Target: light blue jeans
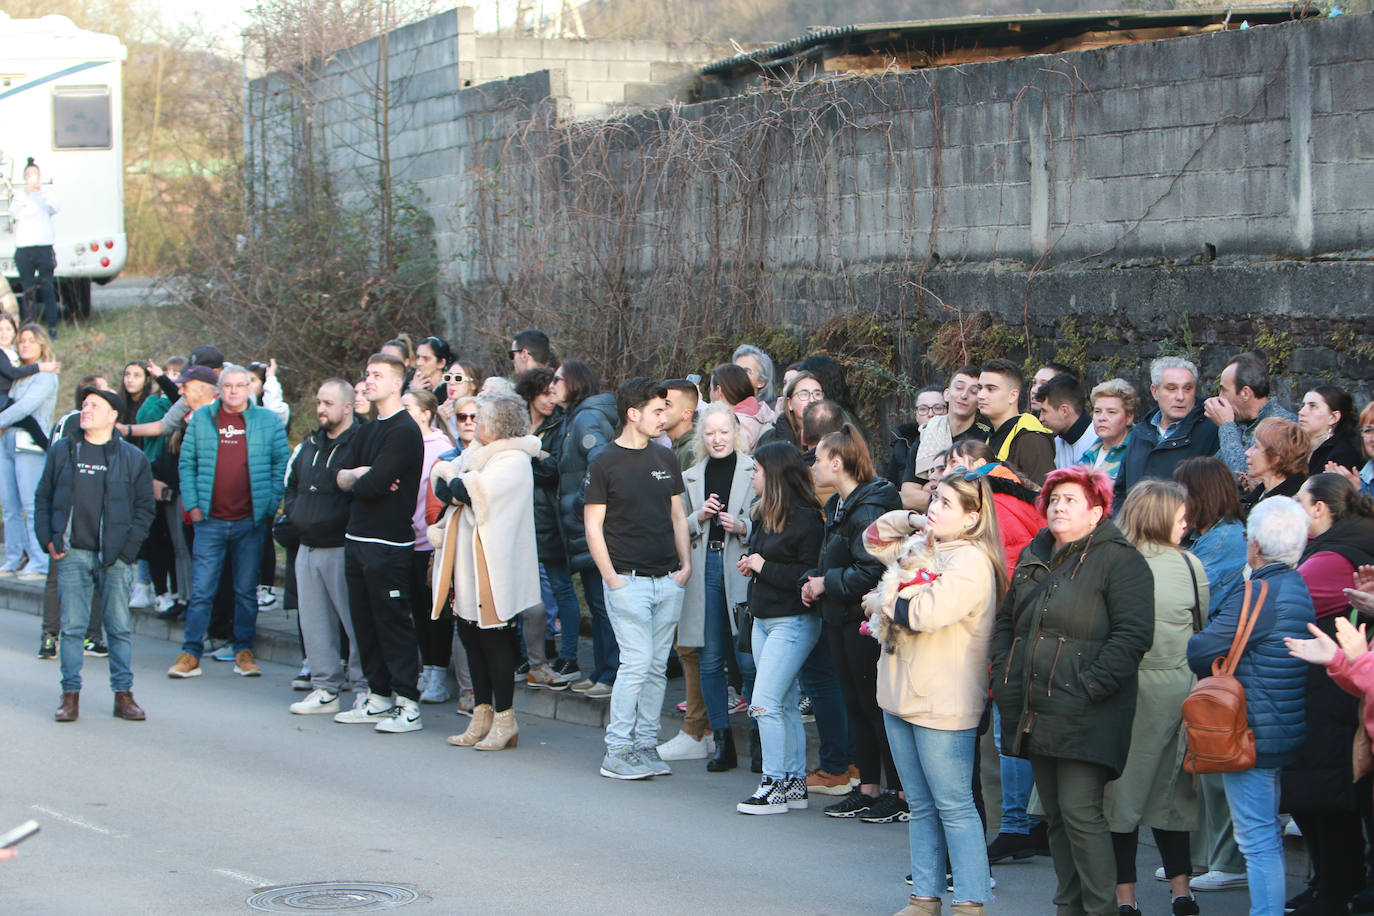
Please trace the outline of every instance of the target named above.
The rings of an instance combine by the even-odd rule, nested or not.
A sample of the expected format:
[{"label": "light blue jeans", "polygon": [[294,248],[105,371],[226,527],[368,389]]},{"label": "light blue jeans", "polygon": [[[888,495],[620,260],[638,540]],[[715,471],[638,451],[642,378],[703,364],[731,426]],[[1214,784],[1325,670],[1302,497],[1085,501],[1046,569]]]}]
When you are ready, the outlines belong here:
[{"label": "light blue jeans", "polygon": [[912,896],[941,899],[945,892],[945,859],[948,851],[954,882],[954,902],[986,902],[990,896],[990,873],[983,827],[974,802],[972,788],[976,727],[952,732],[914,725],[884,711],[885,730],[910,811],[909,840],[912,874]]},{"label": "light blue jeans", "polygon": [[1027,811],[1030,795],[1035,783],[1030,760],[1001,754],[1001,715],[997,706],[993,703],[993,732],[996,746],[999,752],[1002,795],[1000,833],[1028,835],[1033,826],[1039,823],[1039,819],[1031,817]]},{"label": "light blue jeans", "polygon": [[783,617],[754,619],[751,637],[756,670],[750,711],[757,723],[762,751],[763,773],[775,779],[806,776],[806,734],[798,706],[800,695],[798,674],[821,633],[821,622],[817,613]]},{"label": "light blue jeans", "polygon": [[1280,916],[1284,913],[1285,887],[1284,852],[1279,818],[1280,770],[1276,768],[1256,768],[1222,775],[1234,829],[1235,840],[1245,860],[1251,903],[1250,916]]},{"label": "light blue jeans", "polygon": [[18,569],[26,553],[28,557],[27,571],[46,575],[49,565],[49,557],[44,546],[38,544],[33,522],[36,490],[44,467],[45,454],[15,450],[15,429],[9,428],[0,437],[0,510],[3,514],[5,534],[5,569]]},{"label": "light blue jeans", "polygon": [[609,750],[656,747],[666,685],[666,661],[680,617],[685,589],[674,582],[670,576],[654,577],[629,575],[620,588],[604,588],[605,607],[619,648],[619,669],[613,684],[605,742]]},{"label": "light blue jeans", "polygon": [[120,560],[102,569],[96,552],[72,548],[57,563],[58,586],[61,611],[60,667],[62,692],[79,692],[82,685],[81,673],[85,638],[90,621],[93,590],[100,595],[101,613],[109,651],[110,684],[113,691],[129,691],[132,686],[129,594],[132,568]]}]

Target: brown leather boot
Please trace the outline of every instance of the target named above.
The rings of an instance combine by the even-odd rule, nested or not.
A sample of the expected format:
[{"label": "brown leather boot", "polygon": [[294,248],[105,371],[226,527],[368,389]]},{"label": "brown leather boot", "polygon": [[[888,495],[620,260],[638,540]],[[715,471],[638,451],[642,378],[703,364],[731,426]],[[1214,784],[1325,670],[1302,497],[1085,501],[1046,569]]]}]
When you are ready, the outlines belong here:
[{"label": "brown leather boot", "polygon": [[78,719],[79,711],[79,692],[64,692],[61,697],[61,703],[54,716],[56,722],[73,722]]},{"label": "brown leather boot", "polygon": [[146,714],[135,701],[131,691],[116,691],[114,695],[114,702],[113,715],[119,718],[132,721],[142,721],[146,720]]}]

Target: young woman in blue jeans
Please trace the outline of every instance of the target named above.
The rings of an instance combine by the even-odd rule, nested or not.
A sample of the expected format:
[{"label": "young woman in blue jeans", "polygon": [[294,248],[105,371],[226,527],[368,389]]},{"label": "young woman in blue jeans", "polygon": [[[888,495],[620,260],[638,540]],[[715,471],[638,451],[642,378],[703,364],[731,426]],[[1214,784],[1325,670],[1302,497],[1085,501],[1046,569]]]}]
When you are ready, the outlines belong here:
[{"label": "young woman in blue jeans", "polygon": [[756,670],[750,713],[758,723],[763,762],[763,778],[756,792],[736,806],[741,814],[774,814],[807,807],[805,732],[799,708],[798,673],[819,638],[821,625],[818,613],[801,602],[800,580],[818,556],[825,529],[810,473],[795,447],[781,441],[762,445],[755,454],[752,487],[759,500],[754,503],[749,553],[738,560],[738,570],[749,578],[749,608],[753,617],[752,644]]}]

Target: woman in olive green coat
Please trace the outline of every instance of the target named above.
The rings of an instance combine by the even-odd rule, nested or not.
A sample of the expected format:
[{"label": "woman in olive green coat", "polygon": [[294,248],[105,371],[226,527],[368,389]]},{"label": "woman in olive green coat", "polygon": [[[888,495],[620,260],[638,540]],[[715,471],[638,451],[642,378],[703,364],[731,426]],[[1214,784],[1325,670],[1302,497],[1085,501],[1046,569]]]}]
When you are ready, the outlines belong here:
[{"label": "woman in olive green coat", "polygon": [[1044,810],[1058,885],[1054,900],[1062,913],[1116,916],[1115,888],[1116,867],[1103,806],[1103,789],[1125,767],[1136,703],[1137,669],[1153,638],[1153,579],[1144,559],[1109,519],[1113,487],[1108,477],[1080,466],[1053,471],[1036,501],[1049,523],[1021,553],[1006,599],[999,610],[993,645],[993,693],[1001,714],[1003,753],[1029,758]]},{"label": "woman in olive green coat", "polygon": [[1121,916],[1137,914],[1135,859],[1140,826],[1151,826],[1171,889],[1174,915],[1183,916],[1200,912],[1189,888],[1191,867],[1189,833],[1198,827],[1197,798],[1192,778],[1181,770],[1184,747],[1181,706],[1196,680],[1187,663],[1187,642],[1206,620],[1209,595],[1207,577],[1200,561],[1177,546],[1188,527],[1185,511],[1186,492],[1174,481],[1144,480],[1131,489],[1119,517],[1121,530],[1145,558],[1154,580],[1154,640],[1139,666],[1137,703],[1128,760],[1120,777],[1108,785],[1103,799],[1117,862],[1117,903]]}]

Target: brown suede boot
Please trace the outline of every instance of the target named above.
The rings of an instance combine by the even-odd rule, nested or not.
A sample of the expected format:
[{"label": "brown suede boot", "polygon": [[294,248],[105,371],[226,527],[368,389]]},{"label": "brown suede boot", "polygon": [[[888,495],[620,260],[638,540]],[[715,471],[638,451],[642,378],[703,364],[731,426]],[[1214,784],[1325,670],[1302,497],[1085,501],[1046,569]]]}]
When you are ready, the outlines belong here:
[{"label": "brown suede boot", "polygon": [[61,696],[61,703],[54,716],[56,722],[73,722],[77,720],[79,715],[79,692],[64,692]]},{"label": "brown suede boot", "polygon": [[956,903],[952,905],[951,916],[983,916],[984,912],[984,905],[981,903]]},{"label": "brown suede boot", "polygon": [[144,721],[147,716],[135,701],[131,691],[116,691],[114,695],[114,701],[113,716],[130,721]]},{"label": "brown suede boot", "polygon": [[517,747],[519,730],[515,718],[513,709],[508,709],[494,714],[493,724],[487,735],[475,745],[477,750],[486,751],[502,750],[508,748],[513,748]]},{"label": "brown suede boot", "polygon": [[906,906],[894,916],[940,916],[942,903],[941,899],[924,899],[911,895]]},{"label": "brown suede boot", "polygon": [[463,734],[448,737],[447,741],[450,745],[468,747],[473,746],[486,737],[492,726],[494,715],[494,708],[489,704],[479,704],[473,710],[471,723]]}]

